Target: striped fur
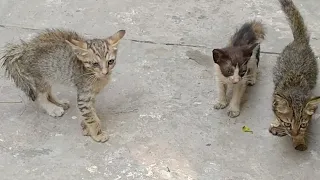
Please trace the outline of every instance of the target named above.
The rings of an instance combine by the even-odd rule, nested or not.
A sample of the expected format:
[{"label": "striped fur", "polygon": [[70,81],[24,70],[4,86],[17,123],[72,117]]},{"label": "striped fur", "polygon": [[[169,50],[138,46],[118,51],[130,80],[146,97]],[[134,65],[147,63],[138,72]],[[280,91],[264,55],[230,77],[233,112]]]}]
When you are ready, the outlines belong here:
[{"label": "striped fur", "polygon": [[94,105],[96,96],[108,82],[110,78],[111,72],[116,63],[117,49],[120,40],[125,35],[125,31],[121,30],[109,37],[104,39],[86,39],[75,32],[61,29],[46,29],[38,34],[38,35],[28,42],[23,41],[19,44],[7,44],[4,51],[3,62],[2,67],[5,68],[6,75],[13,80],[17,87],[21,89],[32,101],[36,101],[48,114],[54,117],[62,116],[69,107],[68,101],[64,100],[59,100],[51,91],[51,86],[56,82],[74,86],[77,88],[77,93],[78,107],[83,118],[82,125],[84,135],[89,135],[96,141],[103,142],[107,141],[108,137],[101,129],[101,123],[96,113]]},{"label": "striped fur", "polygon": [[292,0],[279,0],[282,10],[286,16],[293,34],[294,40],[285,47],[278,58],[273,70],[273,77],[274,87],[272,108],[276,117],[274,122],[269,126],[269,132],[276,136],[281,136],[288,135],[292,137],[294,147],[297,150],[303,151],[307,149],[305,138],[310,121],[317,108],[317,104],[320,103],[320,96],[316,97],[313,97],[312,92],[316,85],[318,74],[318,67],[316,58],[312,49],[309,44],[309,35],[302,16]]}]

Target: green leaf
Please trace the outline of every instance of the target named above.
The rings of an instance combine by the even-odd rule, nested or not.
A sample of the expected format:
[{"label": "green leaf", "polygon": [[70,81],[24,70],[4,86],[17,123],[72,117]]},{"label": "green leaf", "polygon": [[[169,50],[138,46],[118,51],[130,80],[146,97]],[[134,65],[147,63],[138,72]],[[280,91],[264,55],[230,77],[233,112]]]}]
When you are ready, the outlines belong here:
[{"label": "green leaf", "polygon": [[248,132],[253,133],[253,132],[249,127],[245,126],[243,126],[242,129],[243,132]]}]

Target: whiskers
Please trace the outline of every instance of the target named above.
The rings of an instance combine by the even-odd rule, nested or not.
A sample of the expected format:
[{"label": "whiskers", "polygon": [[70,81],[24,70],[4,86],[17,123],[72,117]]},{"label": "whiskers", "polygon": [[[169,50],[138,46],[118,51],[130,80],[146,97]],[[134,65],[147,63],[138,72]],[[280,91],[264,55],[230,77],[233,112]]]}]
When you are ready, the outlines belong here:
[{"label": "whiskers", "polygon": [[248,74],[250,75],[246,75],[241,78],[241,81],[243,81],[247,82],[251,80],[252,80],[253,76],[252,74]]},{"label": "whiskers", "polygon": [[242,80],[248,80],[254,76],[251,74],[247,75],[246,75],[242,77]]},{"label": "whiskers", "polygon": [[317,141],[317,137],[314,135],[308,132],[308,133],[305,134],[305,137],[311,140],[316,141]]},{"label": "whiskers", "polygon": [[[90,79],[95,77],[95,72],[93,71],[89,71],[89,72],[82,74],[76,77],[70,78],[73,79],[75,81],[75,85],[79,84],[79,83],[83,82],[83,79]],[[86,76],[88,77],[85,77]]]},{"label": "whiskers", "polygon": [[292,137],[291,133],[285,128],[283,129],[286,134],[290,137]]}]

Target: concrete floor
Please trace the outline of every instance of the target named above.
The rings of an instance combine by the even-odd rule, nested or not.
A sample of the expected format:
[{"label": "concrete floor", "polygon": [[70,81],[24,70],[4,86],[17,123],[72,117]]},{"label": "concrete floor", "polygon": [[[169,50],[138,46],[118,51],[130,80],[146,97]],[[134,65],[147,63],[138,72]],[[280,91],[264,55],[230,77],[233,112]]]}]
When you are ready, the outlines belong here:
[{"label": "concrete floor", "polygon": [[[277,1],[253,0],[157,0],[115,0],[111,1],[99,0],[31,0],[0,0],[0,44],[1,48],[6,42],[16,42],[20,38],[25,40],[31,37],[40,29],[50,27],[61,27],[73,29],[90,37],[101,37],[110,35],[120,29],[126,29],[127,33],[120,46],[119,55],[112,82],[98,97],[98,115],[103,119],[103,127],[111,136],[108,142],[101,144],[81,135],[79,113],[76,107],[74,89],[60,86],[54,87],[59,97],[69,98],[73,107],[61,118],[52,118],[45,114],[8,80],[3,77],[3,69],[0,78],[0,180],[77,180],[81,179],[104,180],[147,180],[151,179],[192,180],[312,180],[320,179],[320,122],[318,121],[320,114],[316,114],[312,125],[308,151],[300,152],[293,149],[289,137],[279,138],[271,136],[268,132],[269,123],[273,118],[271,107],[271,95],[273,87],[271,70],[277,55],[263,53],[261,59],[259,82],[249,89],[245,97],[241,115],[234,119],[228,118],[226,110],[216,111],[213,107],[217,94],[211,55],[212,48],[225,45],[230,35],[244,22],[253,18],[262,19],[268,28],[267,40],[262,44],[262,52],[280,52],[284,46],[292,40],[292,34]],[[320,55],[320,2],[316,0],[295,0],[306,21],[312,36],[312,45],[317,55]],[[245,133],[240,130],[245,124],[252,129],[254,134]],[[320,94],[320,87],[315,93]]]}]

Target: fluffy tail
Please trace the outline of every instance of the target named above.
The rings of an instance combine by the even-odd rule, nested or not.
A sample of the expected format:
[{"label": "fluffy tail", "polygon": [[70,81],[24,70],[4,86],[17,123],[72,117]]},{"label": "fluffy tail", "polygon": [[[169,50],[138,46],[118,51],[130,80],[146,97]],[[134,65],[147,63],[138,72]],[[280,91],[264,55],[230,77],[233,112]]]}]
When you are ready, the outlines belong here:
[{"label": "fluffy tail", "polygon": [[251,26],[257,38],[259,43],[261,43],[265,38],[266,34],[266,30],[262,22],[260,21],[252,21],[251,24]]},{"label": "fluffy tail", "polygon": [[36,98],[35,88],[31,85],[35,83],[33,83],[32,79],[28,78],[27,74],[21,68],[21,64],[19,64],[19,61],[21,61],[23,55],[26,47],[26,43],[22,42],[22,44],[17,45],[11,44],[7,44],[5,47],[4,52],[4,56],[0,58],[0,60],[3,60],[2,67],[5,68],[5,73],[8,77],[12,78],[15,83],[17,87],[24,91],[29,98],[35,102]]},{"label": "fluffy tail", "polygon": [[264,26],[261,21],[252,20],[254,21],[247,22],[245,23],[238,29],[237,30],[233,36],[231,37],[230,44],[234,46],[240,46],[251,45],[256,43],[260,43],[265,39],[266,31]]},{"label": "fluffy tail", "polygon": [[288,20],[293,34],[294,40],[295,41],[299,43],[304,44],[309,43],[309,39],[310,39],[307,28],[305,25],[303,18],[297,8],[294,4],[292,0],[279,0],[282,10],[285,14],[287,16],[287,20]]}]

